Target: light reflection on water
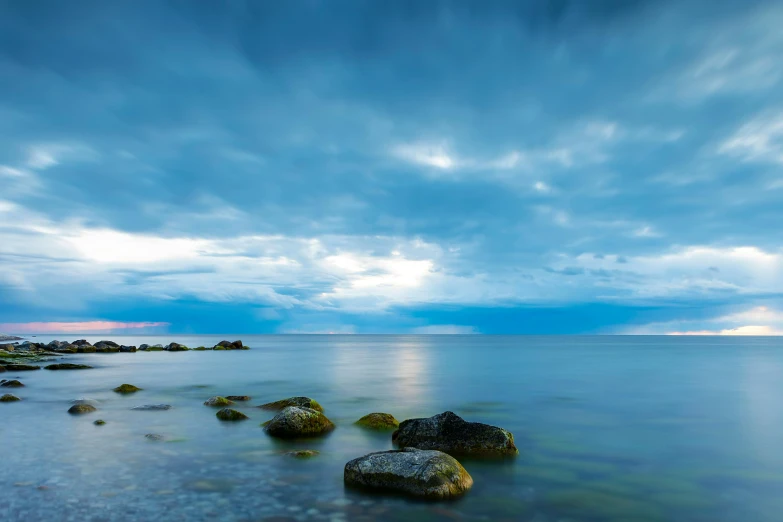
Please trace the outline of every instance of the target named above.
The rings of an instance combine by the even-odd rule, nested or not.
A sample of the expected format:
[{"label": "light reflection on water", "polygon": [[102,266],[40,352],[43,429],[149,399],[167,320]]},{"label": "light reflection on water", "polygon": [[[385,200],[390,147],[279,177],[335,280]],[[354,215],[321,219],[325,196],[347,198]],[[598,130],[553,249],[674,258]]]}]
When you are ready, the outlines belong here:
[{"label": "light reflection on water", "polygon": [[[24,401],[0,406],[0,441],[4,470],[0,477],[0,512],[1,520],[77,519],[93,520],[260,520],[268,516],[285,516],[292,520],[426,520],[451,518],[531,521],[582,520],[590,522],[631,520],[778,521],[783,504],[778,493],[783,487],[783,359],[781,340],[647,337],[328,336],[231,336],[111,337],[122,344],[179,342],[194,347],[242,337],[250,351],[73,355],[67,359],[96,366],[84,372],[35,372],[18,374],[28,387],[15,391]],[[461,501],[434,505],[344,491],[341,469],[347,460],[369,452],[391,448],[390,435],[364,432],[351,423],[371,411],[386,411],[401,419],[432,415],[448,409],[474,420],[500,425],[514,432],[523,455],[514,461],[463,461],[476,482],[473,490]],[[273,441],[258,426],[272,415],[253,406],[292,395],[316,397],[339,428],[323,440]],[[202,401],[215,395],[252,395],[251,403],[236,405],[252,419],[238,424],[220,423]],[[65,414],[71,400],[83,397],[99,400],[99,412],[78,418]],[[284,450],[319,449],[319,457],[301,462],[281,455]],[[131,412],[130,407],[152,403],[171,403],[173,410],[162,412]],[[125,381],[145,389],[131,396],[119,396],[110,390]],[[164,435],[164,442],[144,439],[149,432]],[[91,423],[99,417],[108,423],[100,428]]]}]

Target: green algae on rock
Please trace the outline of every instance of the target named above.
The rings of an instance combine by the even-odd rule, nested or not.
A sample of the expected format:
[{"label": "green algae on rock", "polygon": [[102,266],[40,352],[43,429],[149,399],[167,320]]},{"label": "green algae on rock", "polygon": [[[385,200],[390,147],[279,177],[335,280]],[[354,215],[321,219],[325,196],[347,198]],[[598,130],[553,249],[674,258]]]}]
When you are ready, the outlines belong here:
[{"label": "green algae on rock", "polygon": [[89,413],[97,411],[97,408],[90,404],[80,403],[82,404],[75,404],[69,408],[68,413],[76,415]]},{"label": "green algae on rock", "polygon": [[365,428],[381,431],[384,430],[393,430],[399,428],[399,422],[395,419],[393,415],[386,413],[371,413],[364,416],[354,423]]},{"label": "green algae on rock", "polygon": [[0,387],[6,387],[13,388],[24,387],[24,384],[17,380],[2,380],[4,381],[0,381]]},{"label": "green algae on rock", "polygon": [[21,399],[11,394],[6,394],[0,397],[0,402],[13,402],[20,401]]},{"label": "green algae on rock", "polygon": [[224,397],[218,396],[213,396],[205,401],[203,404],[207,406],[216,407],[224,407],[232,405],[234,402]]},{"label": "green algae on rock", "polygon": [[32,365],[16,364],[6,364],[5,367],[8,371],[30,371],[39,370],[42,368],[39,366]]},{"label": "green algae on rock", "polygon": [[311,458],[320,454],[320,452],[316,450],[309,450],[298,450],[288,451],[283,454],[295,458],[300,459],[304,459]]},{"label": "green algae on rock", "polygon": [[99,419],[93,422],[94,425],[101,426],[106,424],[105,420]]},{"label": "green algae on rock", "polygon": [[407,448],[400,450],[395,450],[372,453],[348,462],[344,469],[344,481],[347,486],[358,487],[393,492],[399,492],[414,496],[435,499],[445,499],[460,496],[469,490],[473,484],[473,479],[457,460],[445,453],[434,450],[422,450],[414,448]]},{"label": "green algae on rock", "polygon": [[248,416],[243,413],[233,409],[229,408],[224,408],[215,413],[217,418],[222,421],[234,421],[245,420],[249,418]]},{"label": "green algae on rock", "polygon": [[293,406],[312,409],[323,413],[324,411],[323,407],[315,400],[308,397],[300,396],[302,397],[292,397],[273,402],[267,403],[259,406],[259,408],[278,411],[290,406]]},{"label": "green algae on rock", "polygon": [[137,392],[142,390],[142,389],[130,384],[125,383],[113,389],[114,392],[122,394],[128,394]]},{"label": "green algae on rock", "polygon": [[289,438],[308,437],[322,435],[329,432],[335,428],[334,424],[321,412],[313,409],[294,406],[289,406],[280,411],[264,428],[269,435],[280,438]]},{"label": "green algae on rock", "polygon": [[52,370],[74,370],[91,369],[94,367],[87,365],[82,364],[64,363],[58,363],[56,364],[52,364],[45,367],[43,369]]},{"label": "green algae on rock", "polygon": [[399,448],[413,447],[421,449],[430,449],[442,451],[454,455],[498,456],[517,455],[519,452],[514,443],[514,436],[509,432],[501,428],[480,423],[466,421],[452,412],[448,411],[429,418],[410,419],[402,422],[398,430],[393,433],[392,440]]}]

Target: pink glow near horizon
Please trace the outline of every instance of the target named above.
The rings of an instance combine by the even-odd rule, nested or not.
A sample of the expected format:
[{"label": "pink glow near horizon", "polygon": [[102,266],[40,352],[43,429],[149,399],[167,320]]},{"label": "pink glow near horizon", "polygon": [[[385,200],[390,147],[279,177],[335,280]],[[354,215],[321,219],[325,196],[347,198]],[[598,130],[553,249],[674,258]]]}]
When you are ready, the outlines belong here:
[{"label": "pink glow near horizon", "polygon": [[12,334],[35,333],[85,333],[127,329],[138,329],[169,326],[171,324],[166,322],[125,322],[103,321],[88,321],[84,322],[40,322],[18,323],[0,323],[0,331],[6,333]]}]

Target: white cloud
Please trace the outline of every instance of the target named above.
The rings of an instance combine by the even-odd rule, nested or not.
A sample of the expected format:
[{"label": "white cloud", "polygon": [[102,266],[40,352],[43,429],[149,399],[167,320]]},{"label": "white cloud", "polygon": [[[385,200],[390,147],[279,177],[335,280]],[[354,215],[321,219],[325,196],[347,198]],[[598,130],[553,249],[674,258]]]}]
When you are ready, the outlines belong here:
[{"label": "white cloud", "polygon": [[449,153],[444,145],[432,145],[420,143],[414,144],[400,145],[393,149],[393,154],[398,157],[412,163],[444,170],[448,170],[454,168],[458,165],[458,160],[453,155]]},{"label": "white cloud", "polygon": [[703,330],[695,331],[673,332],[669,332],[668,335],[709,335],[732,336],[779,336],[783,335],[783,330],[779,330],[768,326],[756,326],[750,325],[730,329],[716,330]]},{"label": "white cloud", "polygon": [[736,156],[746,161],[760,161],[783,164],[783,112],[779,113],[771,113],[759,116],[746,123],[719,146],[718,152],[723,154]]}]

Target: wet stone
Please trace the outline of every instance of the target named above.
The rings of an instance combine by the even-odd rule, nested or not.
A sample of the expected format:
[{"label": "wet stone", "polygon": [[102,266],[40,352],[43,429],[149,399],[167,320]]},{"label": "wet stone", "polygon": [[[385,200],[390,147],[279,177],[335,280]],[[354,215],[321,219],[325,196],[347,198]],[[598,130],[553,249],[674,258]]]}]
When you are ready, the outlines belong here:
[{"label": "wet stone", "polygon": [[68,413],[73,415],[77,415],[91,413],[97,411],[97,408],[90,404],[75,404],[69,408]]},{"label": "wet stone", "polygon": [[11,394],[5,394],[0,397],[0,402],[13,402],[20,401],[21,399]]},{"label": "wet stone", "polygon": [[171,409],[172,407],[171,405],[163,404],[152,404],[148,405],[143,405],[132,408],[132,410],[139,411],[163,411]]},{"label": "wet stone", "polygon": [[249,418],[248,416],[243,413],[233,409],[229,408],[223,408],[216,413],[217,418],[222,421],[236,421],[245,420]]},{"label": "wet stone", "polygon": [[293,406],[312,409],[323,413],[324,411],[323,407],[315,400],[308,397],[301,396],[297,397],[292,397],[264,404],[258,407],[263,409],[279,411],[289,406]]},{"label": "wet stone", "polygon": [[64,363],[58,363],[56,364],[52,364],[45,367],[45,369],[50,370],[76,370],[91,369],[94,367],[87,365],[82,364]]}]

